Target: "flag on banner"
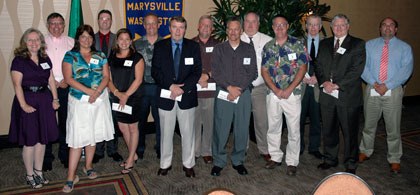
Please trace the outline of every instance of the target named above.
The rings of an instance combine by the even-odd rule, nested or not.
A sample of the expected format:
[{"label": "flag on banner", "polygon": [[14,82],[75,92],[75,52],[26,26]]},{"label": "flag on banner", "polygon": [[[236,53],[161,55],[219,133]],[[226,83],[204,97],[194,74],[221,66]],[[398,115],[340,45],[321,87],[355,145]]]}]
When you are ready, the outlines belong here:
[{"label": "flag on banner", "polygon": [[81,0],[71,0],[70,16],[69,23],[69,27],[68,36],[74,38],[76,34],[76,31],[79,26],[83,24],[83,15],[81,3]]}]

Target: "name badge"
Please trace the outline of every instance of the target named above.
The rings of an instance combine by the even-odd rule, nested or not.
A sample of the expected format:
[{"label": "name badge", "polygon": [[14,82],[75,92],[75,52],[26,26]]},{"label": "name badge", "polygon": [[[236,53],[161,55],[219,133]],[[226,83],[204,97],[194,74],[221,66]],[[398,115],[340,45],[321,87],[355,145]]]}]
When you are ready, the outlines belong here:
[{"label": "name badge", "polygon": [[298,59],[297,58],[297,57],[296,53],[290,53],[292,54],[288,54],[288,58],[290,61]]},{"label": "name badge", "polygon": [[92,64],[93,64],[97,65],[99,62],[99,60],[97,59],[91,58],[89,63]]},{"label": "name badge", "polygon": [[243,64],[246,65],[250,65],[251,59],[249,58],[244,58],[243,60]]},{"label": "name badge", "polygon": [[212,53],[213,52],[213,48],[215,47],[206,47],[206,53]]},{"label": "name badge", "polygon": [[41,66],[44,70],[49,69],[50,69],[50,65],[49,67],[48,63],[42,63],[40,64]]},{"label": "name badge", "polygon": [[133,63],[133,61],[131,60],[125,60],[124,65],[124,66],[129,67],[131,67]]},{"label": "name badge", "polygon": [[185,58],[185,65],[193,65],[194,63],[194,62],[193,58]]},{"label": "name badge", "polygon": [[337,53],[341,54],[341,55],[345,53],[346,49],[342,47],[340,47],[337,49]]}]

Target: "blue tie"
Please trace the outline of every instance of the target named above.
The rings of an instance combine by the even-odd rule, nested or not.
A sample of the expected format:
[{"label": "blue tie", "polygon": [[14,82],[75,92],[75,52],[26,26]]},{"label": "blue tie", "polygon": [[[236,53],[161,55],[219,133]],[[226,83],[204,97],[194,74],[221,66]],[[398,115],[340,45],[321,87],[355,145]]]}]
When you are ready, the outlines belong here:
[{"label": "blue tie", "polygon": [[180,50],[179,43],[175,43],[176,45],[176,47],[174,55],[174,63],[175,75],[177,79],[178,77],[179,67],[181,54]]}]

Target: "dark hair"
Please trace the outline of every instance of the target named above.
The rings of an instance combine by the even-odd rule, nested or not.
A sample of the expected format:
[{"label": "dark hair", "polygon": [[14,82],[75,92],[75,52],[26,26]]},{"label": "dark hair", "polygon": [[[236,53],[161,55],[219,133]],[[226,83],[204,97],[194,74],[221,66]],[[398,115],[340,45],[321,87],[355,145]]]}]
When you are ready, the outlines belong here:
[{"label": "dark hair", "polygon": [[277,18],[281,18],[285,19],[288,24],[288,19],[286,18],[287,17],[281,14],[278,14],[276,15],[272,18],[272,24],[273,24],[275,19]]},{"label": "dark hair", "polygon": [[182,16],[173,16],[170,20],[170,24],[174,21],[182,23],[186,24],[185,25],[185,29],[187,29],[187,23],[186,19]]},{"label": "dark hair", "polygon": [[226,29],[228,25],[232,22],[239,22],[241,27],[242,27],[242,22],[241,18],[237,16],[232,16],[234,17],[231,17],[227,20],[226,25]]},{"label": "dark hair", "polygon": [[394,18],[390,17],[385,17],[387,18],[382,19],[380,23],[379,24],[379,28],[380,28],[383,22],[387,19],[389,19],[393,21],[395,25],[395,28],[398,28],[398,23]]},{"label": "dark hair", "polygon": [[33,28],[28,28],[23,34],[20,40],[20,44],[19,45],[14,51],[14,55],[16,56],[20,56],[26,58],[30,58],[31,56],[31,54],[28,49],[27,44],[28,36],[29,34],[34,32],[38,34],[39,38],[40,38],[41,44],[40,48],[38,52],[38,55],[43,58],[47,58],[48,56],[46,52],[46,46],[45,39],[42,33],[37,29]]},{"label": "dark hair", "polygon": [[[130,30],[126,28],[121,28],[123,29],[118,30],[116,34],[116,39],[114,40],[118,40],[118,37],[122,34],[128,34],[130,38],[130,40],[133,40],[133,37]],[[133,41],[130,45],[129,50],[130,50],[128,56],[130,56],[136,52],[136,50],[133,44]],[[115,54],[120,52],[120,48],[119,48],[118,44],[115,44],[112,49]]]},{"label": "dark hair", "polygon": [[64,17],[60,14],[56,12],[52,12],[54,13],[49,14],[47,18],[47,24],[49,20],[55,18],[61,18],[64,22]]},{"label": "dark hair", "polygon": [[100,18],[99,18],[101,14],[105,13],[110,15],[111,17],[111,21],[112,19],[112,13],[108,10],[104,9],[102,10],[98,13],[97,17],[98,21]]},{"label": "dark hair", "polygon": [[75,42],[74,46],[71,51],[75,52],[79,52],[80,50],[80,46],[79,39],[83,32],[87,32],[92,38],[92,44],[90,48],[91,48],[91,52],[95,52],[97,51],[95,47],[95,43],[94,32],[91,26],[90,25],[82,24],[77,28],[75,38]]}]

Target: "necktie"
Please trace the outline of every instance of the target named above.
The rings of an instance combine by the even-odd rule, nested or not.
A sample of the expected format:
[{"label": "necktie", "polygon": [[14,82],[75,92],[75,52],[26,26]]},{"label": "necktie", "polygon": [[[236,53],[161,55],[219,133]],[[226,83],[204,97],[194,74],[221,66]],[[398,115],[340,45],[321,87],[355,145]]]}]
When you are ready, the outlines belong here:
[{"label": "necktie", "polygon": [[334,56],[336,54],[338,49],[340,45],[340,41],[341,40],[337,39],[335,44],[334,47]]},{"label": "necktie", "polygon": [[106,39],[106,37],[103,37],[102,41],[102,45],[101,50],[105,55],[108,55],[108,47]]},{"label": "necktie", "polygon": [[308,74],[312,76],[312,75],[314,71],[314,64],[315,64],[314,62],[316,58],[315,53],[315,47],[314,38],[312,38],[310,51],[310,55],[311,59],[309,68],[308,73]]},{"label": "necktie", "polygon": [[249,44],[253,46],[254,46],[254,44],[252,38],[254,37],[249,37],[250,41],[250,43]]},{"label": "necktie", "polygon": [[383,83],[387,78],[388,60],[388,55],[389,51],[388,47],[389,45],[389,41],[385,41],[385,43],[383,47],[382,52],[380,64],[379,76],[379,80]]},{"label": "necktie", "polygon": [[175,75],[177,79],[178,77],[179,67],[181,54],[180,50],[179,43],[176,43],[176,47],[174,55],[174,63]]}]

